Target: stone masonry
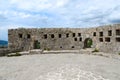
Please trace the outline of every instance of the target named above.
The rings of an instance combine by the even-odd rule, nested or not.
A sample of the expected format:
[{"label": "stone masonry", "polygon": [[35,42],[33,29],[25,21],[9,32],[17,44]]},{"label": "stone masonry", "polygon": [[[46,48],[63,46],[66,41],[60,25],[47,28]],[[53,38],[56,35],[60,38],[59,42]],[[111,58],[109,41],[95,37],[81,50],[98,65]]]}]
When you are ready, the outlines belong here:
[{"label": "stone masonry", "polygon": [[107,52],[112,52],[116,53],[120,52],[120,24],[113,24],[115,25],[110,25],[102,26],[91,28],[38,28],[40,29],[35,28],[25,29],[26,28],[11,29],[8,31],[9,43],[9,49],[21,49],[25,51],[26,50],[36,49],[41,48],[39,49],[54,50],[77,50],[85,48],[87,48],[86,43],[87,40],[91,39],[93,43],[91,47],[99,49],[100,51]]}]

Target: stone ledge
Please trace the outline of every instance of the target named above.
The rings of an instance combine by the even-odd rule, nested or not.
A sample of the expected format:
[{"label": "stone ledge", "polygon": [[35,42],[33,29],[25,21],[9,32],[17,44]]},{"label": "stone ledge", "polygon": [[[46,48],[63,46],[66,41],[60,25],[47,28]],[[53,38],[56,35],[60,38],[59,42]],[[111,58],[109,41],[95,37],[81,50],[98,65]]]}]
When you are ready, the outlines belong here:
[{"label": "stone ledge", "polygon": [[32,49],[34,50],[30,50],[29,53],[30,54],[42,54],[43,52],[43,50],[39,49]]}]

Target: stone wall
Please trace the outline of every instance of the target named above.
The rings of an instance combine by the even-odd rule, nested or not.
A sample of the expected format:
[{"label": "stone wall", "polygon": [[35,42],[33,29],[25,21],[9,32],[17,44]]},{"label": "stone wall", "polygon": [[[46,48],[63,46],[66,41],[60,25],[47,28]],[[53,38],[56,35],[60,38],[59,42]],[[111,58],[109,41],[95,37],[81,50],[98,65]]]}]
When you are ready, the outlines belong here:
[{"label": "stone wall", "polygon": [[16,49],[12,49],[4,48],[0,48],[0,56],[4,56],[10,53],[18,52],[22,50]]},{"label": "stone wall", "polygon": [[12,49],[12,48],[17,49],[27,50],[34,49],[35,47],[35,42],[38,42],[40,44],[40,48],[42,49],[57,50],[64,50],[81,49],[83,48],[85,44],[84,44],[86,39],[88,38],[92,39],[93,43],[93,46],[91,47],[97,48],[101,51],[108,52],[113,52],[118,53],[120,50],[120,24],[114,24],[116,25],[111,25],[103,26],[92,28],[46,28],[36,29],[38,28],[28,29],[23,28],[15,29],[10,29],[8,34],[9,38],[9,48]]}]

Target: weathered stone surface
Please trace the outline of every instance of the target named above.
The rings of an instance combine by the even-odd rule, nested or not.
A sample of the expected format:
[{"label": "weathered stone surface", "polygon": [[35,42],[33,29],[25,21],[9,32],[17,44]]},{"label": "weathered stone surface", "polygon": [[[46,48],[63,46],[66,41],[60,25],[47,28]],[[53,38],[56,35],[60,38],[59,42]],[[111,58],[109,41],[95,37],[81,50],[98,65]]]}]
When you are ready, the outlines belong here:
[{"label": "weathered stone surface", "polygon": [[43,50],[37,49],[33,49],[35,50],[31,50],[30,49],[29,54],[42,54]]},{"label": "weathered stone surface", "polygon": [[0,56],[4,56],[10,53],[14,53],[22,51],[19,49],[14,49],[2,48],[4,49],[0,49]]},{"label": "weathered stone surface", "polygon": [[[27,29],[23,28],[15,29],[11,29],[8,31],[9,41],[9,48],[12,49],[12,48],[17,49],[21,49],[25,51],[30,50],[36,48],[37,48],[48,50],[78,50],[84,48],[85,44],[85,40],[89,38],[92,39],[93,43],[92,48],[96,48],[100,50],[98,51],[108,52],[112,52],[116,53],[120,52],[120,24],[113,24],[115,25],[110,25],[97,27],[91,28],[41,28],[39,29],[35,28]],[[37,47],[35,47],[35,42],[38,43]],[[117,40],[115,39],[118,38]]]}]

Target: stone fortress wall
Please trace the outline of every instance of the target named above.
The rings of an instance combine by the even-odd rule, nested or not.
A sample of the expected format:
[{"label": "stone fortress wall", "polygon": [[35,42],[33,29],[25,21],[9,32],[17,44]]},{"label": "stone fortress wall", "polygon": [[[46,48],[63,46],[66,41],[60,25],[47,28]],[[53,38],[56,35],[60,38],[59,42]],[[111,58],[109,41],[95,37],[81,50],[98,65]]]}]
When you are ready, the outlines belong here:
[{"label": "stone fortress wall", "polygon": [[86,41],[90,39],[92,40],[93,44],[91,47],[99,49],[100,51],[107,52],[113,52],[117,53],[120,52],[120,24],[116,24],[112,25],[102,26],[91,28],[38,28],[24,29],[26,28],[11,29],[8,31],[9,43],[9,49],[15,48],[18,49],[27,50],[39,48],[41,49],[58,50],[77,50],[82,49],[87,47],[86,45]]}]

